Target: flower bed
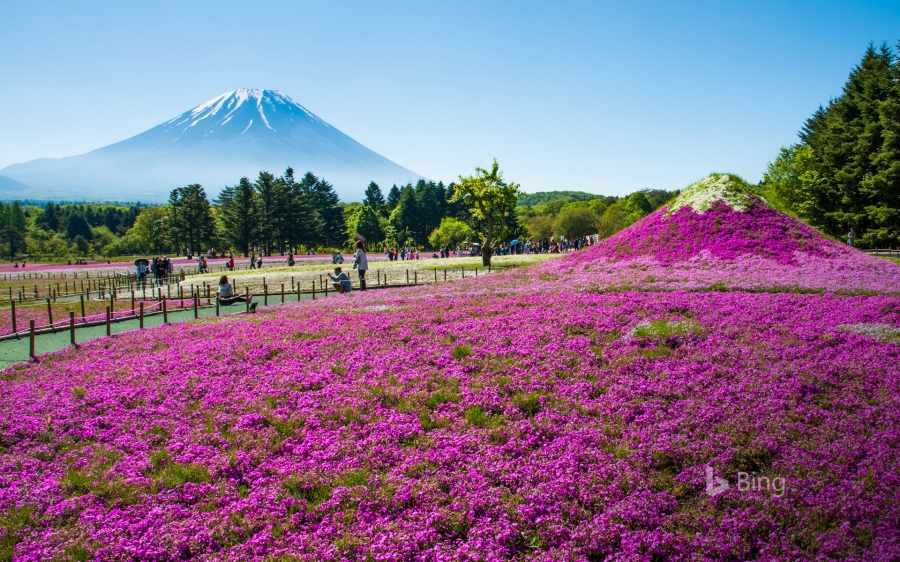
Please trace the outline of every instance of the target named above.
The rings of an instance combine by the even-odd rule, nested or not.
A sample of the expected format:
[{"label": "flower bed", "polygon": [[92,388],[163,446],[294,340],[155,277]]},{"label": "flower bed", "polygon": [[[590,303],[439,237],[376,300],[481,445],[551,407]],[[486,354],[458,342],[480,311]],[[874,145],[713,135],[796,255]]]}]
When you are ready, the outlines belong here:
[{"label": "flower bed", "polygon": [[[265,310],[252,321],[204,321],[102,340],[48,362],[6,370],[2,378],[0,505],[8,531],[18,536],[17,557],[25,561],[84,548],[101,559],[164,558],[174,553],[241,558],[287,555],[324,559],[437,559],[632,555],[672,559],[835,556],[868,559],[900,548],[898,492],[900,346],[842,328],[867,323],[900,324],[900,298],[677,292],[546,295],[540,303],[530,298],[390,300],[373,295],[347,299],[341,313],[328,300]],[[736,486],[739,472],[786,480],[782,497],[769,490],[741,491]],[[704,493],[706,466],[732,481],[730,490],[711,498]]]},{"label": "flower bed", "polygon": [[[105,338],[0,372],[0,558],[130,560],[213,559],[314,560],[805,560],[810,559],[891,560],[900,555],[900,341],[900,307],[894,263],[880,264],[798,230],[776,228],[781,218],[750,208],[759,221],[722,215],[731,228],[718,245],[705,239],[697,251],[677,251],[677,238],[638,239],[670,228],[656,216],[634,226],[635,252],[621,253],[621,239],[544,264],[443,285],[354,294],[261,309],[257,315],[201,320]],[[685,235],[708,225],[681,209],[670,217]],[[746,246],[750,231],[766,234],[763,223],[784,234],[779,241]]]}]

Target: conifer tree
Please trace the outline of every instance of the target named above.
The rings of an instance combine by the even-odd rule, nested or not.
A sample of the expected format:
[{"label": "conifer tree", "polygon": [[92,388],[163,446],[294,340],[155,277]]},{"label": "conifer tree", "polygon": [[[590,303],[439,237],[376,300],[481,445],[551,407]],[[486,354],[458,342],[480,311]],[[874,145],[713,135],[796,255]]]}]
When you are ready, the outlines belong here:
[{"label": "conifer tree", "polygon": [[307,172],[302,181],[304,188],[308,190],[311,195],[313,203],[320,221],[320,226],[317,236],[317,243],[336,248],[341,246],[343,239],[344,225],[343,212],[339,205],[339,199],[332,186],[323,179],[316,178],[311,172]]},{"label": "conifer tree", "polygon": [[177,188],[170,193],[170,215],[173,233],[176,239],[176,245],[184,245],[186,249],[195,254],[205,251],[204,248],[210,245],[214,236],[214,219],[212,213],[211,206],[204,189],[200,184],[192,184],[185,187]]},{"label": "conifer tree", "polygon": [[309,248],[315,245],[319,239],[322,228],[322,224],[316,208],[313,189],[315,182],[310,185],[307,181],[295,182],[292,168],[287,168],[285,175],[286,185],[288,189],[290,201],[290,206],[287,235],[290,251],[294,251],[301,245]]},{"label": "conifer tree", "polygon": [[852,70],[841,95],[824,107],[819,107],[805,123],[799,134],[801,145],[782,149],[781,154],[768,168],[763,183],[786,208],[832,235],[844,236],[851,227],[857,230],[857,239],[862,246],[900,245],[900,104],[900,70],[894,53],[886,44],[877,49],[870,44],[859,64]]},{"label": "conifer tree", "polygon": [[258,204],[258,235],[260,243],[267,254],[271,254],[273,249],[277,245],[280,235],[279,228],[284,188],[276,179],[273,174],[266,171],[261,171],[254,185],[256,191]]},{"label": "conifer tree", "polygon": [[400,199],[401,191],[395,183],[390,190],[387,197],[386,204],[386,213],[389,214],[395,210]]},{"label": "conifer tree", "polygon": [[223,228],[222,237],[226,244],[242,253],[246,258],[252,246],[256,242],[258,218],[257,202],[253,186],[247,177],[242,177],[237,185],[226,187],[220,194],[216,202],[219,208]]},{"label": "conifer tree", "polygon": [[377,214],[383,214],[386,210],[386,202],[382,192],[378,184],[372,181],[368,186],[365,192],[365,196],[363,200],[363,204],[369,206]]}]

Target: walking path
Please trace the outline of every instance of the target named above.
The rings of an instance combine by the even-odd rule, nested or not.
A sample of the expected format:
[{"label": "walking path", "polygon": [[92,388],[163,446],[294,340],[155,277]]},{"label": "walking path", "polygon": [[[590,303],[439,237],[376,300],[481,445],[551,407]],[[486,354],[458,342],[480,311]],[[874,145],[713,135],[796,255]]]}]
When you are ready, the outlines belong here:
[{"label": "walking path", "polygon": [[[0,341],[0,369],[29,360],[30,348],[30,337],[26,334],[19,338]],[[35,356],[45,353],[57,351],[65,348],[71,344],[71,331],[67,327],[57,328],[55,332],[35,334]],[[105,324],[84,326],[76,324],[76,342],[81,343],[94,339],[107,336],[107,328]],[[135,316],[110,322],[110,334],[116,334],[140,329],[140,319]],[[167,313],[168,323],[181,322],[195,319],[194,308],[171,310]],[[246,303],[237,303],[220,307],[220,316],[244,313],[246,309]],[[148,328],[163,325],[163,313],[144,316],[144,327]],[[197,308],[197,317],[202,318],[216,316],[215,305]],[[312,298],[311,294],[299,294],[294,293],[285,295],[285,302],[295,302]],[[281,296],[268,295],[269,306],[282,304]],[[253,300],[263,307],[263,299],[258,297]],[[324,298],[321,292],[316,298]]]}]

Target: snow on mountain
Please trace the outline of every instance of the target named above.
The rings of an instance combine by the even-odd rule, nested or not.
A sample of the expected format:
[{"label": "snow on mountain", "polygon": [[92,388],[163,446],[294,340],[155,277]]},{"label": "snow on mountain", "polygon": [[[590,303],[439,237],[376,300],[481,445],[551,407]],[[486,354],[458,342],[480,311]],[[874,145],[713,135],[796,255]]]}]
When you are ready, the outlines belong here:
[{"label": "snow on mountain", "polygon": [[236,184],[242,176],[254,177],[263,169],[279,175],[290,165],[299,176],[308,171],[331,182],[344,201],[360,200],[367,184],[373,180],[384,187],[416,180],[421,176],[377,154],[335,128],[280,91],[242,88],[227,92],[138,135],[82,155],[58,159],[40,159],[5,167],[0,173],[47,195],[45,199],[164,201],[172,188],[193,183],[201,183],[212,197],[226,185]]}]

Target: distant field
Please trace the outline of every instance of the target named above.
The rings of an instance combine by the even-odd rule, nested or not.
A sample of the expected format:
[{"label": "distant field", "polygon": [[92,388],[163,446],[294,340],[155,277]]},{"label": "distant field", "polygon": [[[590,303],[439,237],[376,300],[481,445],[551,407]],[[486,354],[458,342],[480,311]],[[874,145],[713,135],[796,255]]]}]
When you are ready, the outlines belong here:
[{"label": "distant field", "polygon": [[[487,272],[480,257],[409,260],[404,261],[370,260],[367,281],[370,286],[374,286],[387,275],[387,283],[393,285],[406,283],[406,270],[410,273],[409,282],[434,282],[436,274],[438,282],[476,275],[476,268],[479,275]],[[255,293],[263,291],[263,280],[270,291],[279,291],[281,284],[291,288],[297,283],[306,291],[315,281],[317,289],[322,287],[321,283],[328,281],[326,274],[333,272],[334,265],[329,264],[322,265],[298,265],[291,267],[266,268],[262,270],[242,270],[226,273],[237,285],[241,292],[246,288]],[[497,256],[492,258],[492,266],[494,270],[540,263],[558,257],[563,254],[536,254],[532,255]],[[223,271],[191,276],[181,283],[183,287],[210,285],[216,286]],[[354,287],[358,287],[358,275],[352,267],[352,258],[339,266],[350,275]]]}]

